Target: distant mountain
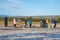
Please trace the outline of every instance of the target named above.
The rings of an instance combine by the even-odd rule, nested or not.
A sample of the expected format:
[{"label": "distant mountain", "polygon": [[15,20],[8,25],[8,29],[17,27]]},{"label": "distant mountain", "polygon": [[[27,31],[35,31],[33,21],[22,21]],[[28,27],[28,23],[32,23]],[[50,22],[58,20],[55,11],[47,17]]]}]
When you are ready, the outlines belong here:
[{"label": "distant mountain", "polygon": [[8,17],[8,15],[0,15],[0,17]]},{"label": "distant mountain", "polygon": [[28,18],[27,17],[39,18],[60,18],[60,15],[52,15],[40,16],[13,16],[4,14],[0,14],[0,17],[19,17],[26,18],[24,17]]}]

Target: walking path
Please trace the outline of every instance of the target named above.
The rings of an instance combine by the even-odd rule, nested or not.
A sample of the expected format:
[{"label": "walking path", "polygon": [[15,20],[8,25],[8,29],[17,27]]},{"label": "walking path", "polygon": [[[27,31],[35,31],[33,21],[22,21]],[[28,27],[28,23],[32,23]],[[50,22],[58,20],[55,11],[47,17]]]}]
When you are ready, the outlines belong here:
[{"label": "walking path", "polygon": [[44,28],[20,28],[8,27],[0,27],[0,39],[3,40],[11,40],[9,39],[13,40],[17,39],[16,40],[18,39],[23,40],[30,40],[28,39],[35,40],[41,40],[39,39],[44,40],[55,40],[53,39],[58,40],[60,40],[60,28],[54,28],[56,29],[52,28],[54,29]]},{"label": "walking path", "polygon": [[45,28],[20,28],[8,27],[0,27],[0,35],[4,35],[5,33],[10,34],[14,33],[12,34],[17,33],[33,33],[37,32],[44,33],[60,33],[60,29],[58,28],[53,29],[55,28],[51,29]]}]

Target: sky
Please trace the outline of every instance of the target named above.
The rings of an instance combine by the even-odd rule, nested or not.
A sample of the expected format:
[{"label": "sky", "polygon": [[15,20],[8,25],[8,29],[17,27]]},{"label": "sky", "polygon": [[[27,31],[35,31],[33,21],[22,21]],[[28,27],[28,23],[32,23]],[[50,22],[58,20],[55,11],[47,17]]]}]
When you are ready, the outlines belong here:
[{"label": "sky", "polygon": [[35,16],[48,15],[60,15],[60,0],[0,0],[0,15],[5,15],[18,16]]}]

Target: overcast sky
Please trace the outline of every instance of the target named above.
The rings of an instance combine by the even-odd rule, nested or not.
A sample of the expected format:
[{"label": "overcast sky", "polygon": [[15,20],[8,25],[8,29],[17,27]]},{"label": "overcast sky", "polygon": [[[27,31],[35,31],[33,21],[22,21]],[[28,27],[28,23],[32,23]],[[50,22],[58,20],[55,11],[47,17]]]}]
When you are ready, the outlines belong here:
[{"label": "overcast sky", "polygon": [[31,16],[44,15],[60,15],[60,0],[0,0],[0,14],[4,15],[2,14],[6,15],[19,16]]}]

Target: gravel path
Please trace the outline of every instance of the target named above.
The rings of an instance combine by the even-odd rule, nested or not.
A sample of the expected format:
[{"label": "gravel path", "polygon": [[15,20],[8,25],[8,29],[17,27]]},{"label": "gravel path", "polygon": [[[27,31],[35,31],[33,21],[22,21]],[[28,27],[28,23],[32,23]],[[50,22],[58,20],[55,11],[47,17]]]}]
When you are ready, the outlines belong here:
[{"label": "gravel path", "polygon": [[45,28],[20,28],[8,27],[0,27],[0,40],[60,40],[60,29],[58,28],[53,29]]}]

